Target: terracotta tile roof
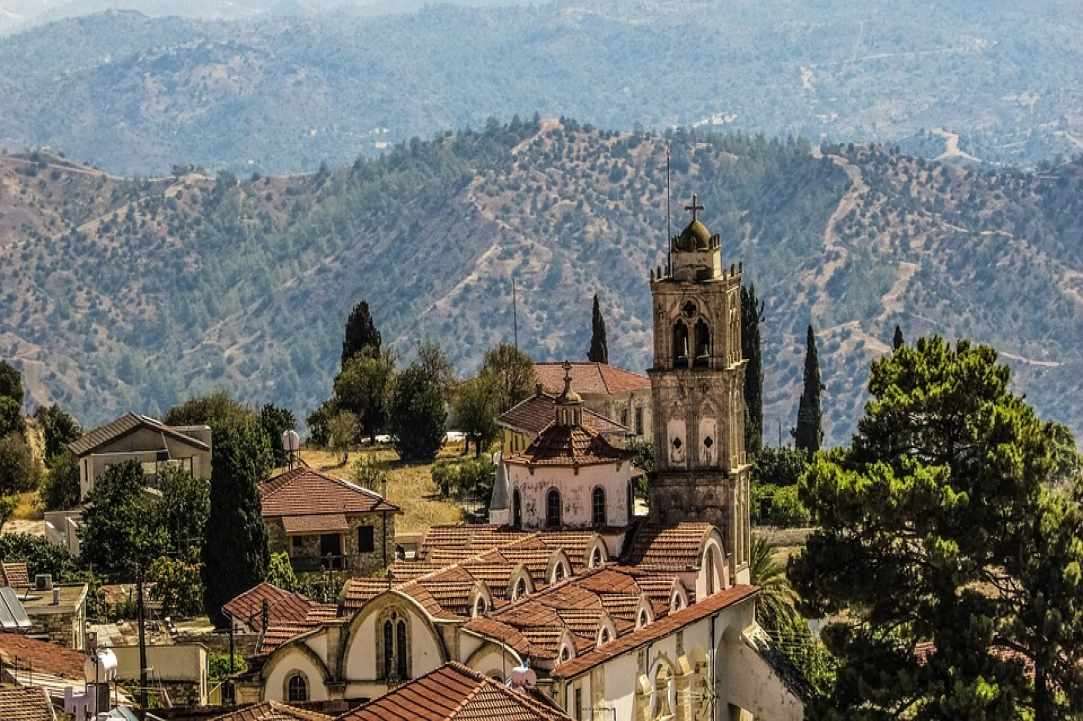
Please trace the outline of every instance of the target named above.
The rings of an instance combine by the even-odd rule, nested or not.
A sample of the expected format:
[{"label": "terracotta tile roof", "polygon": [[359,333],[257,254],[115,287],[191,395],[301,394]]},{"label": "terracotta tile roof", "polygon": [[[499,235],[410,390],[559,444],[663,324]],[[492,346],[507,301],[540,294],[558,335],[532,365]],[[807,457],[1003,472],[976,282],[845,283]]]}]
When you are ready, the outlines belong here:
[{"label": "terracotta tile roof", "polygon": [[644,525],[636,530],[621,563],[645,570],[682,571],[698,569],[701,561],[702,545],[714,527],[709,523],[687,522],[665,527]]},{"label": "terracotta tile roof", "polygon": [[51,702],[45,690],[39,687],[0,687],[0,719],[7,721],[55,721],[55,716]]},{"label": "terracotta tile roof", "polygon": [[332,721],[332,717],[327,715],[298,708],[274,701],[267,701],[233,711],[215,717],[210,721]]},{"label": "terracotta tile roof", "polygon": [[0,563],[0,585],[10,586],[14,588],[28,588],[30,585],[28,569],[28,564],[24,561],[17,562],[8,562]]},{"label": "terracotta tile roof", "polygon": [[344,586],[343,607],[347,610],[357,610],[370,600],[388,589],[388,583],[385,579],[363,578],[352,578],[347,580]]},{"label": "terracotta tile roof", "polygon": [[86,656],[80,652],[49,642],[33,639],[14,633],[0,633],[0,659],[6,665],[13,664],[17,659],[20,665],[29,665],[37,672],[74,680],[83,681],[83,666]]},{"label": "terracotta tile roof", "polygon": [[284,529],[287,534],[339,533],[349,531],[350,527],[345,515],[341,513],[326,513],[322,514],[297,516],[286,516],[282,517]]},{"label": "terracotta tile roof", "polygon": [[[546,393],[540,395],[536,394],[516,405],[497,418],[497,424],[518,431],[538,435],[556,418],[556,396]],[[589,409],[583,408],[583,426],[594,432],[602,434],[629,434],[630,430],[619,423]]]},{"label": "terracotta tile roof", "polygon": [[168,435],[185,443],[206,450],[210,449],[207,444],[178,430],[166,425],[155,419],[130,412],[113,421],[90,431],[68,445],[68,449],[76,456],[86,455],[102,445],[121,437],[134,430],[141,427],[146,427],[158,432]]},{"label": "terracotta tile roof", "polygon": [[514,627],[487,616],[473,618],[466,623],[464,628],[486,637],[498,640],[514,650],[521,656],[529,656],[531,649],[530,642],[519,630]]},{"label": "terracotta tile roof", "polygon": [[540,433],[525,451],[508,457],[504,462],[531,465],[543,465],[578,466],[614,463],[629,459],[632,453],[625,449],[614,447],[601,435],[580,426],[559,426],[554,419],[547,428]]},{"label": "terracotta tile roof", "polygon": [[462,552],[473,555],[519,540],[530,537],[533,533],[508,527],[489,524],[459,524],[455,525],[438,525],[430,528],[421,544],[420,550],[423,557],[435,549],[460,551],[459,559],[463,557]]},{"label": "terracotta tile roof", "polygon": [[261,616],[264,599],[268,602],[269,620],[272,625],[278,623],[303,623],[313,607],[319,605],[303,596],[277,587],[269,583],[263,582],[232,599],[223,606],[223,612],[235,620],[241,621],[256,631],[261,631]]},{"label": "terracotta tile roof", "polygon": [[577,676],[606,661],[633,650],[641,646],[664,637],[683,627],[730,606],[743,602],[759,593],[759,589],[755,586],[743,585],[737,585],[707,597],[693,605],[658,620],[630,633],[621,636],[607,644],[583,654],[555,667],[551,673],[552,677],[568,679]]},{"label": "terracotta tile roof", "polygon": [[390,503],[376,493],[348,481],[332,477],[307,467],[301,467],[282,473],[264,482],[260,488],[262,515],[266,517],[364,513],[376,511],[399,511],[398,507]]},{"label": "terracotta tile roof", "polygon": [[[647,376],[602,363],[586,362],[572,362],[571,367],[572,386],[581,394],[600,394],[611,395],[636,390],[651,389],[650,380]],[[561,362],[542,362],[535,364],[535,376],[548,393],[558,394],[564,389],[564,370]]]},{"label": "terracotta tile roof", "polygon": [[337,721],[484,721],[566,721],[570,718],[553,707],[533,697],[511,689],[460,664],[452,662],[395,689],[376,700],[338,717]]}]

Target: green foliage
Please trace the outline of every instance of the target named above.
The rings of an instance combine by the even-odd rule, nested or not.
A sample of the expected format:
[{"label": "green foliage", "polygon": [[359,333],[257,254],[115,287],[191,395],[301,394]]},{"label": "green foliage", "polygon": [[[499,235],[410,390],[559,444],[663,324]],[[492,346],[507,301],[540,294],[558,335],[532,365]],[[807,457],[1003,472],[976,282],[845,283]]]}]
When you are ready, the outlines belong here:
[{"label": "green foliage", "polygon": [[[213,683],[221,682],[229,678],[230,674],[230,655],[227,650],[226,652],[213,652],[208,655],[208,672],[209,680]],[[233,658],[233,673],[241,673],[247,671],[247,661],[242,653],[234,653]]]},{"label": "green foliage", "polygon": [[349,450],[354,441],[359,429],[359,425],[356,415],[348,411],[340,411],[328,422],[328,447],[333,451],[343,453],[343,463],[347,463]]},{"label": "green foliage", "polygon": [[282,441],[282,435],[286,430],[296,430],[296,420],[293,414],[289,409],[267,403],[262,406],[259,417],[260,424],[268,438],[272,452],[273,464],[278,467],[285,466],[288,460]]},{"label": "green foliage", "polygon": [[76,419],[57,405],[52,405],[39,407],[35,413],[35,417],[43,431],[45,443],[45,458],[50,459],[54,458],[65,452],[67,444],[79,438],[82,434],[82,430]]},{"label": "green foliage", "polygon": [[67,510],[73,508],[79,504],[81,492],[79,470],[77,459],[66,450],[50,459],[49,466],[42,483],[41,492],[41,502],[46,511],[60,510]]},{"label": "green foliage", "polygon": [[334,382],[334,396],[336,408],[352,412],[360,422],[360,428],[374,443],[376,435],[383,431],[387,422],[387,407],[394,384],[395,374],[395,361],[390,349],[385,351],[359,352],[348,359]]},{"label": "green foliage", "polygon": [[196,478],[188,471],[178,468],[167,467],[159,473],[158,488],[161,494],[156,510],[155,522],[164,530],[168,538],[168,548],[180,558],[197,556],[202,545],[210,512],[210,484],[205,480]]},{"label": "green foliage", "polygon": [[810,456],[819,450],[823,438],[821,400],[821,394],[824,388],[821,378],[815,337],[811,324],[807,328],[806,351],[804,370],[803,390],[799,403],[797,422],[794,434],[796,447],[806,452]]},{"label": "green foliage", "polygon": [[26,561],[31,579],[38,574],[50,574],[56,582],[68,582],[77,580],[78,567],[74,560],[62,547],[52,544],[43,537],[22,533],[0,533],[0,560],[7,562]]},{"label": "green foliage", "polygon": [[0,399],[5,398],[9,398],[15,401],[17,405],[21,408],[24,397],[24,389],[20,372],[12,365],[4,360],[0,360]]},{"label": "green foliage", "polygon": [[182,426],[189,425],[206,425],[211,427],[214,434],[223,426],[249,419],[256,418],[256,414],[251,408],[236,400],[226,390],[217,390],[206,395],[194,397],[169,410],[162,421],[168,425]]},{"label": "green foliage", "polygon": [[145,480],[141,466],[135,460],[110,466],[95,481],[95,485],[87,499],[87,509],[84,513],[84,522],[79,532],[82,560],[100,574],[130,580],[140,566],[145,567],[168,547],[169,538],[166,529],[155,522],[158,501],[154,495],[145,490]]},{"label": "green foliage", "polygon": [[608,364],[608,345],[605,322],[601,312],[597,292],[593,296],[592,315],[592,331],[589,350],[587,356],[590,361]]},{"label": "green foliage", "polygon": [[892,344],[895,351],[905,344],[905,340],[903,334],[899,325],[896,325],[893,336],[893,340]]},{"label": "green foliage", "polygon": [[788,528],[809,526],[812,520],[810,512],[804,505],[799,496],[799,490],[796,484],[783,486],[764,484],[753,484],[751,491],[752,495],[751,512],[753,524]]},{"label": "green foliage", "polygon": [[13,515],[18,503],[18,496],[14,495],[5,495],[0,497],[0,532]]},{"label": "green foliage", "polygon": [[632,437],[627,441],[626,446],[632,453],[632,462],[635,467],[644,472],[636,478],[635,493],[636,497],[645,501],[649,500],[649,477],[655,470],[655,463],[654,446],[652,442],[638,437]]},{"label": "green foliage", "polygon": [[533,362],[525,353],[506,343],[502,343],[486,353],[483,361],[482,372],[488,374],[496,383],[496,408],[498,413],[502,413],[528,397],[533,393],[536,381]]},{"label": "green foliage", "polygon": [[387,496],[388,478],[388,467],[386,463],[376,460],[374,456],[368,455],[363,455],[354,462],[351,468],[350,478],[353,482],[382,496]]},{"label": "green foliage", "polygon": [[0,437],[16,434],[22,434],[25,429],[25,422],[22,413],[21,404],[11,397],[0,396]]},{"label": "green foliage", "polygon": [[257,584],[265,578],[268,564],[267,536],[260,510],[259,484],[265,477],[271,466],[270,448],[262,428],[252,420],[234,420],[216,429],[210,493],[210,509],[203,548],[204,597],[205,611],[218,626],[224,625],[226,621],[221,612],[222,605],[239,593]]},{"label": "green foliage", "polygon": [[162,603],[162,613],[169,616],[186,618],[200,614],[203,609],[203,591],[200,567],[198,563],[178,558],[160,557],[151,562],[146,579],[154,584],[151,596]]},{"label": "green foliage", "polygon": [[348,361],[359,354],[379,355],[381,351],[381,335],[370,315],[369,304],[363,299],[353,308],[346,322],[340,363],[344,369]]},{"label": "green foliage", "polygon": [[34,490],[38,487],[42,473],[41,465],[34,459],[31,449],[20,434],[12,433],[0,439],[0,495],[11,495]]},{"label": "green foliage", "polygon": [[313,572],[302,574],[298,577],[295,592],[320,603],[337,603],[342,589],[342,584],[340,580],[334,573],[326,572]]},{"label": "green foliage", "polygon": [[390,430],[400,457],[403,461],[432,461],[443,443],[446,432],[447,411],[442,390],[438,382],[416,361],[398,376],[389,410],[390,420]]},{"label": "green foliage", "polygon": [[338,412],[337,403],[333,400],[325,401],[306,418],[309,434],[309,440],[317,446],[327,446],[330,441],[330,421]]},{"label": "green foliage", "polygon": [[491,496],[496,469],[490,457],[482,456],[471,459],[461,459],[437,462],[432,467],[432,477],[435,484],[440,488],[442,497],[452,496],[461,499],[475,499],[487,501]]},{"label": "green foliage", "polygon": [[764,317],[764,303],[757,298],[754,284],[741,287],[741,334],[742,354],[746,362],[744,384],[744,398],[746,406],[745,433],[746,451],[750,454],[757,454],[763,446],[763,383],[762,346],[760,334],[760,324]]},{"label": "green foliage", "polygon": [[[1078,458],[1067,429],[1044,421],[1011,389],[1010,369],[998,363],[994,348],[932,337],[903,346],[872,364],[867,410],[849,447],[818,456],[801,482],[801,496],[821,525],[787,571],[807,610],[818,617],[846,618],[827,627],[823,638],[840,663],[830,697],[812,718],[885,719],[904,715],[922,719],[1030,718],[1051,721],[1083,712],[1080,671],[1083,660],[1083,580],[1077,570],[1083,560],[1083,532]],[[916,647],[927,641],[933,647],[920,657]]]},{"label": "green foliage", "polygon": [[808,465],[808,455],[797,449],[789,447],[763,447],[752,459],[751,481],[755,484],[767,484],[781,486],[788,486],[797,484]]},{"label": "green foliage", "polygon": [[285,590],[294,591],[298,588],[298,580],[294,572],[288,553],[284,552],[270,554],[266,581],[275,586]]},{"label": "green foliage", "polygon": [[452,409],[455,427],[466,435],[468,442],[473,442],[476,456],[480,456],[498,434],[498,427],[496,423],[498,385],[491,373],[483,372],[476,377],[466,380],[457,387],[453,400]]}]

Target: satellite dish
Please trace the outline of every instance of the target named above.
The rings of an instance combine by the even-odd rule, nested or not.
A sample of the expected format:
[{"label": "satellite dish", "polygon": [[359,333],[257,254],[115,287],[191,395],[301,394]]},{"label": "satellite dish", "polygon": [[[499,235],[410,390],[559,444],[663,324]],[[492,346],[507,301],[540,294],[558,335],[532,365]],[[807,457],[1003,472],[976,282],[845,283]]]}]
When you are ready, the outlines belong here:
[{"label": "satellite dish", "polygon": [[282,445],[284,450],[289,453],[295,453],[299,450],[300,444],[300,439],[299,435],[296,431],[291,429],[283,432],[282,437]]}]

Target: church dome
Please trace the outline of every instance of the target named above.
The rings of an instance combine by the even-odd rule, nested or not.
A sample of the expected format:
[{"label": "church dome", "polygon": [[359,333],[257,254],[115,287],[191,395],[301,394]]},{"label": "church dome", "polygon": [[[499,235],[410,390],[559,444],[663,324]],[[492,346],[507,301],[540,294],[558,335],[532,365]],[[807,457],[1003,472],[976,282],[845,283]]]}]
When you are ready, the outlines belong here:
[{"label": "church dome", "polygon": [[698,219],[693,219],[676,239],[676,250],[685,252],[709,249],[712,235],[708,228]]}]

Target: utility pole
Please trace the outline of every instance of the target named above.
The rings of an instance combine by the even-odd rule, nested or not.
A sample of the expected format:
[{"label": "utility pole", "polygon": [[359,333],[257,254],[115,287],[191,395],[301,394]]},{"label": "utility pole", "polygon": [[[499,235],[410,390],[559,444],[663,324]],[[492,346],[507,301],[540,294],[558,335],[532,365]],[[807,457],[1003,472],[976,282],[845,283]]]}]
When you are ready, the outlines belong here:
[{"label": "utility pole", "polygon": [[517,318],[517,296],[516,283],[514,275],[512,279],[513,295],[513,330],[514,346],[517,352],[519,348],[518,343]]},{"label": "utility pole", "polygon": [[147,655],[145,633],[145,613],[143,585],[144,581],[142,560],[137,565],[136,587],[137,597],[137,613],[139,660],[140,667],[139,674],[140,683],[139,696],[140,708],[145,711],[148,707],[147,686]]},{"label": "utility pole", "polygon": [[667,276],[671,274],[672,235],[671,228],[671,213],[670,209],[671,195],[671,172],[670,168],[671,156],[669,143],[667,141],[666,148],[666,208],[667,230],[666,238],[667,258]]}]

